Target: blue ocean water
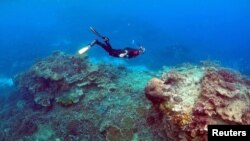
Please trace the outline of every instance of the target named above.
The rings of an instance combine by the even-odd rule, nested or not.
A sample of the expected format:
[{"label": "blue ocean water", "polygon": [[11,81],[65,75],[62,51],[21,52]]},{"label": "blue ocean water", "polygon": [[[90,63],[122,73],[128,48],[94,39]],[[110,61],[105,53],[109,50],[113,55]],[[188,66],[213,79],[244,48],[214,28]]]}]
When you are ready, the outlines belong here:
[{"label": "blue ocean water", "polygon": [[[223,67],[232,68],[250,76],[250,0],[244,0],[0,0],[0,118],[0,140],[58,140],[139,140],[167,140],[166,127],[168,127],[163,118],[163,114],[158,112],[152,104],[146,93],[147,84],[151,78],[162,76],[162,66],[166,72],[172,67],[185,63],[198,64],[203,60],[219,61]],[[142,44],[146,49],[145,53],[135,58],[129,59],[111,57],[102,48],[95,46],[87,52],[89,59],[93,63],[101,61],[108,64],[90,65],[84,58],[74,57],[65,54],[74,54],[81,48],[97,38],[89,29],[90,25],[98,31],[109,38],[113,47],[119,49],[126,47],[137,47],[137,43]],[[191,85],[190,92],[202,94],[207,85],[203,83],[208,82],[208,89],[212,86],[221,85],[217,87],[227,88],[221,95],[228,97],[238,94],[247,94],[248,87],[250,80],[244,77],[237,79],[239,76],[225,69],[207,74],[214,77],[221,76],[218,81],[213,79],[217,85],[210,85],[211,81],[195,81],[203,75],[190,70],[188,74],[197,74],[195,77],[191,76],[196,86]],[[182,79],[177,73],[172,74],[175,79],[171,79],[171,72],[168,80],[164,80],[168,87]],[[179,85],[173,87],[174,102],[180,102],[184,97],[177,97],[175,89],[180,89]],[[242,121],[248,120],[248,105],[243,105],[247,109],[242,111]],[[166,98],[156,94],[151,100],[161,101]],[[33,68],[29,69],[33,64],[42,59],[46,60],[37,64]],[[62,51],[66,53],[55,53],[47,59],[43,59],[56,51]],[[211,93],[215,91],[216,95],[221,92],[214,89]],[[123,64],[115,67],[110,64]],[[203,128],[204,122],[202,117],[202,126],[196,125]],[[199,88],[196,83],[202,83]],[[240,110],[236,109],[237,115]],[[196,87],[202,91],[197,91]]]},{"label": "blue ocean water", "polygon": [[[128,46],[135,47],[134,42],[142,43],[146,49],[145,54],[136,58],[124,61],[131,65],[144,65],[149,68],[154,69],[158,69],[165,65],[177,65],[183,63],[197,63],[203,60],[216,60],[221,61],[222,65],[236,69],[246,74],[250,74],[250,59],[249,55],[250,45],[250,2],[247,0],[212,0],[208,1],[202,0],[139,0],[109,0],[105,1],[99,0],[36,0],[2,0],[0,4],[0,75],[11,76],[26,69],[39,58],[43,58],[56,50],[60,50],[71,54],[75,53],[78,49],[96,38],[89,30],[89,26],[93,26],[101,33],[109,37],[114,48],[122,48]],[[108,56],[101,48],[94,48],[89,51],[89,56],[98,59]],[[118,58],[111,58],[115,60]]]}]

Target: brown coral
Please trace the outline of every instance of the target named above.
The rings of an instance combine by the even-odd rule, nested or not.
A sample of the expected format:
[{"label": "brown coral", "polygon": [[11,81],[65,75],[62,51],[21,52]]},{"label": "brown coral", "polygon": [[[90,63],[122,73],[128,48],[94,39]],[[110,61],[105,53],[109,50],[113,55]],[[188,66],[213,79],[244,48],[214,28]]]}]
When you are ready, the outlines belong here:
[{"label": "brown coral", "polygon": [[161,78],[164,82],[164,84],[170,85],[174,85],[180,81],[181,79],[182,81],[182,78],[180,74],[179,74],[175,71],[171,71],[168,73],[163,73],[162,78]]},{"label": "brown coral", "polygon": [[188,113],[179,113],[171,117],[173,118],[173,123],[179,126],[183,126],[191,123],[192,119],[190,114]]},{"label": "brown coral", "polygon": [[148,84],[148,87],[145,88],[146,97],[154,103],[159,103],[164,101],[168,99],[166,98],[168,97],[164,96],[163,92],[164,94],[163,88],[164,84],[162,83],[165,83],[161,80],[156,78],[154,78],[150,80]]},{"label": "brown coral", "polygon": [[[188,69],[180,69],[179,71],[166,73],[163,74],[161,80],[154,78],[149,82],[145,90],[145,93],[148,99],[152,102],[154,107],[163,113],[165,119],[163,123],[165,124],[166,132],[169,138],[173,140],[207,140],[207,125],[212,124],[249,124],[249,106],[250,101],[249,94],[249,86],[246,85],[246,78],[244,78],[239,74],[226,69],[214,68],[199,68],[195,67],[193,68],[189,67]],[[156,105],[155,102],[159,102]]]},{"label": "brown coral", "polygon": [[133,129],[125,129],[121,130],[121,129],[115,126],[109,126],[106,130],[107,134],[106,132],[106,140],[109,141],[116,141],[123,140],[125,141],[132,140],[134,132]]}]

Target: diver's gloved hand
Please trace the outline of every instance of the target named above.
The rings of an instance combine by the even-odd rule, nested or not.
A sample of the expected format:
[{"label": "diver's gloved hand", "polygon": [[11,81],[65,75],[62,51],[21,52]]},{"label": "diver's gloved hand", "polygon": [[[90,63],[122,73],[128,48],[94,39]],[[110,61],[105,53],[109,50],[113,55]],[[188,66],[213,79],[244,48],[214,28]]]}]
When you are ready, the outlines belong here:
[{"label": "diver's gloved hand", "polygon": [[104,36],[102,38],[105,42],[109,41],[109,38]]}]

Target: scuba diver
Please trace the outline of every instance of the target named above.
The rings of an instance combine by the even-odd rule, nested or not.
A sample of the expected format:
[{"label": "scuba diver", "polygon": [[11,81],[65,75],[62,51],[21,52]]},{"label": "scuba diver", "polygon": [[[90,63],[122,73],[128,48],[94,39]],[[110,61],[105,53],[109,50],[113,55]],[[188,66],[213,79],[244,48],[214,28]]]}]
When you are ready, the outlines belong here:
[{"label": "scuba diver", "polygon": [[101,35],[101,34],[97,32],[94,28],[90,27],[90,30],[96,35],[102,39],[103,39],[104,43],[103,43],[96,39],[94,40],[89,44],[78,51],[79,54],[83,54],[84,53],[92,47],[92,46],[97,45],[101,47],[107,52],[108,52],[110,56],[122,58],[132,58],[137,56],[145,52],[145,48],[142,46],[140,44],[138,49],[136,49],[127,47],[123,49],[113,49],[110,43],[109,42],[109,38],[106,37]]}]

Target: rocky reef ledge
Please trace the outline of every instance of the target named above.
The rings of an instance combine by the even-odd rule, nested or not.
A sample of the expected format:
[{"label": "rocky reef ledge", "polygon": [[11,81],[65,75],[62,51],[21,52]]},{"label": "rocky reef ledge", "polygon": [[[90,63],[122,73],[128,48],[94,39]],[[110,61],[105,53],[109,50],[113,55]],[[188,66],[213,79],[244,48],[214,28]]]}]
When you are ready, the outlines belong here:
[{"label": "rocky reef ledge", "polygon": [[104,140],[108,141],[131,140],[159,140],[160,136],[154,135],[147,123],[146,118],[149,114],[150,103],[144,95],[144,87],[153,75],[150,71],[142,67],[134,68],[128,68],[123,65],[112,65],[103,63],[97,64],[90,63],[87,56],[68,55],[61,52],[56,52],[46,58],[38,61],[26,71],[17,75],[14,79],[16,90],[5,100],[0,101],[5,104],[0,105],[0,141],[4,140],[33,141],[83,141],[87,140],[100,141]]},{"label": "rocky reef ledge", "polygon": [[14,79],[14,88],[6,99],[0,98],[0,141],[8,140],[27,141],[120,141],[155,141],[206,140],[207,128],[207,124],[250,124],[250,80],[246,77],[234,71],[207,63],[197,66],[185,64],[179,67],[168,68],[164,66],[162,70],[156,71],[151,71],[142,66],[135,66],[131,67],[120,64],[114,65],[104,63],[94,64],[90,62],[87,56],[68,55],[61,52],[56,52],[46,58],[38,61],[26,71],[17,75]]},{"label": "rocky reef ledge", "polygon": [[192,66],[185,66],[163,72],[162,76],[159,78],[152,78],[145,89],[145,96],[151,101],[154,108],[160,112],[163,116],[161,119],[166,134],[171,141],[188,140],[207,140],[207,125],[212,124],[250,124],[250,80],[238,73],[231,70],[219,67],[207,66]]},{"label": "rocky reef ledge", "polygon": [[102,64],[103,65],[94,65],[89,62],[86,56],[84,57],[67,55],[61,52],[56,52],[45,59],[40,61],[35,64],[26,72],[20,74],[16,76],[15,81],[16,84],[22,92],[24,94],[28,97],[33,99],[34,103],[42,107],[50,107],[53,103],[58,104],[64,106],[70,106],[79,102],[82,97],[92,88],[101,90],[103,88],[115,91],[116,88],[112,87],[111,83],[118,79],[117,78],[122,76],[123,70],[119,70],[119,68],[111,68],[111,66]]}]

